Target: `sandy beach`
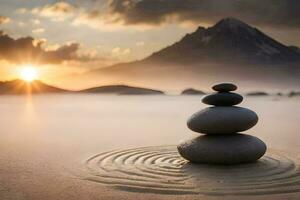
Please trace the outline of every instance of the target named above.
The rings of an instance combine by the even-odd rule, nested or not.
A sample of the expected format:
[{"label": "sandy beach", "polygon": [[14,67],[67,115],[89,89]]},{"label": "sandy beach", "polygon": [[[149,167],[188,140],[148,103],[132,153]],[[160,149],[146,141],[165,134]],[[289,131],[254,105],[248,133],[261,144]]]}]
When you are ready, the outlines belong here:
[{"label": "sandy beach", "polygon": [[[180,173],[180,161],[174,147],[166,145],[176,145],[180,141],[194,134],[186,128],[186,119],[192,113],[204,107],[199,96],[112,96],[90,95],[59,95],[45,96],[41,95],[29,97],[3,96],[0,100],[1,117],[0,160],[0,198],[5,200],[28,199],[32,200],[41,199],[143,199],[242,199],[260,199],[299,199],[300,193],[291,191],[283,194],[273,194],[269,192],[253,195],[252,186],[246,188],[250,194],[236,192],[226,195],[220,195],[220,191],[216,193],[207,192],[215,188],[224,189],[221,183],[213,183],[213,179],[225,172],[211,168],[207,171],[200,169],[201,174],[196,175],[195,169],[184,169],[191,174],[187,176]],[[276,165],[266,158],[260,165],[262,173],[270,173],[267,167],[277,166],[277,172],[283,176],[293,175],[297,179],[292,181],[286,179],[288,186],[276,188],[284,191],[290,188],[299,189],[299,179],[296,159],[300,149],[297,145],[299,140],[298,123],[300,110],[298,98],[276,97],[250,97],[241,105],[254,109],[260,117],[259,125],[247,132],[263,139],[271,149],[279,150],[285,154],[291,155],[291,161],[284,161],[280,158],[282,166]],[[224,180],[241,180],[242,175],[244,185],[247,180],[244,176],[250,173],[255,175],[255,170],[244,166],[242,171],[231,169]],[[161,183],[161,190],[151,190],[153,181],[160,178],[171,179]],[[103,183],[103,175],[99,168],[106,171],[107,175],[121,177],[122,181],[118,179],[108,178],[110,184]],[[115,150],[120,152],[111,154],[105,162],[101,162],[101,154]],[[114,187],[127,185],[130,181],[143,187],[139,189],[128,187]],[[198,176],[200,182],[190,183],[192,176]],[[265,174],[265,179],[255,179],[257,184],[261,181],[268,181],[269,176]],[[137,174],[137,167],[142,167],[142,174]],[[114,175],[118,169],[124,169],[118,175]],[[135,180],[139,175],[143,184]],[[141,157],[142,161],[135,158],[136,154]],[[193,194],[187,187],[193,186]],[[197,188],[204,188],[200,194]],[[129,149],[134,149],[133,153],[128,153]],[[163,156],[159,156],[156,152],[162,152]],[[282,167],[289,167],[289,172]],[[111,184],[114,180],[118,184]]]}]

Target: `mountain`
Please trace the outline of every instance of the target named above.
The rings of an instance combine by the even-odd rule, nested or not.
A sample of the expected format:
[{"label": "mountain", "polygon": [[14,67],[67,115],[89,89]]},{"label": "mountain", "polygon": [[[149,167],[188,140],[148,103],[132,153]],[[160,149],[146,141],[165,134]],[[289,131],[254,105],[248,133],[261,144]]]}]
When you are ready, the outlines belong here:
[{"label": "mountain", "polygon": [[0,95],[11,94],[17,95],[22,94],[29,94],[27,93],[35,94],[52,93],[56,93],[71,92],[66,90],[51,86],[44,83],[40,81],[36,80],[31,82],[27,82],[22,80],[13,80],[11,81],[6,81],[0,82]]},{"label": "mountain", "polygon": [[289,46],[291,49],[299,53],[300,53],[300,48],[296,46]]},{"label": "mountain", "polygon": [[123,85],[110,85],[108,86],[104,86],[91,88],[79,91],[79,92],[84,93],[94,93],[109,94],[128,95],[155,95],[164,94],[162,91],[145,88],[134,87]]},{"label": "mountain", "polygon": [[216,25],[206,29],[200,26],[193,34],[188,34],[181,40],[173,45],[155,53],[147,59],[152,60],[167,61],[171,60],[179,62],[184,62],[188,61],[192,62],[203,61],[239,62],[254,63],[270,63],[274,64],[281,63],[285,63],[300,62],[300,55],[296,48],[291,48],[282,44],[271,38],[257,29],[239,20],[232,18],[226,18],[217,23]]},{"label": "mountain", "polygon": [[[144,59],[128,63],[123,63],[90,71],[85,77],[90,80],[91,77],[95,77],[100,81],[96,84],[122,82],[128,84],[140,85],[144,87],[159,88],[165,90],[174,90],[181,91],[185,88],[196,88],[207,89],[213,84],[220,82],[233,82],[248,90],[252,89],[256,90],[258,85],[260,87],[279,89],[291,89],[300,87],[300,52],[298,48],[293,46],[287,46],[273,39],[256,28],[249,25],[237,19],[231,18],[227,18],[221,20],[213,26],[208,28],[200,27],[194,32],[186,35],[178,42],[159,51]],[[82,81],[84,81],[84,76],[82,76]]]}]

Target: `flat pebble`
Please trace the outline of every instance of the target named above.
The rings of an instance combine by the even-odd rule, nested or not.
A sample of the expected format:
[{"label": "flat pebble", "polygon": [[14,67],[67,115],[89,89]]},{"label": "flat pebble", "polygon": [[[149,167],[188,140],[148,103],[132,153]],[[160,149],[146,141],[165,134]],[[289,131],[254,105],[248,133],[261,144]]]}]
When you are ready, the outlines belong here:
[{"label": "flat pebble", "polygon": [[216,93],[206,96],[202,99],[202,102],[209,105],[220,106],[231,106],[239,104],[243,101],[243,97],[240,95],[236,93],[228,92],[219,92],[221,93]]},{"label": "flat pebble", "polygon": [[196,113],[190,117],[187,122],[187,126],[193,131],[200,133],[209,134],[226,134],[242,132],[247,130],[251,128],[256,125],[258,121],[258,117],[256,113],[248,109],[240,107],[233,106],[231,107],[222,106],[218,107],[210,107],[202,110]]}]

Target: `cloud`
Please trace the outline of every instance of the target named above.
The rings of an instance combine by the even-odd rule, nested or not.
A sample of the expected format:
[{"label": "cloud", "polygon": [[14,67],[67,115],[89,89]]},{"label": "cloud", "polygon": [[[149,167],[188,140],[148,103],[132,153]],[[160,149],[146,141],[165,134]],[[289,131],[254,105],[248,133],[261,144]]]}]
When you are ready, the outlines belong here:
[{"label": "cloud", "polygon": [[9,17],[3,16],[0,15],[0,25],[3,24],[9,23],[11,20]]},{"label": "cloud", "polygon": [[32,19],[30,20],[32,24],[36,25],[40,25],[41,23],[42,22],[38,19]]},{"label": "cloud", "polygon": [[73,25],[87,25],[93,28],[107,30],[113,30],[120,29],[127,26],[135,27],[143,29],[158,26],[169,23],[178,23],[186,25],[190,24],[194,25],[205,24],[210,24],[214,23],[222,18],[229,17],[235,17],[255,25],[274,27],[300,28],[300,1],[298,0],[206,0],[90,0],[83,3],[74,4],[62,1],[52,4],[48,4],[42,7],[36,7],[30,11],[41,16],[48,17],[56,21],[61,21],[67,19],[71,19]]},{"label": "cloud", "polygon": [[44,33],[45,31],[45,29],[43,28],[40,28],[32,30],[32,33],[37,34]]},{"label": "cloud", "polygon": [[108,8],[110,15],[114,16],[114,22],[121,22],[128,25],[137,24],[143,24],[158,25],[174,21],[181,22],[191,21],[195,23],[211,23],[215,22],[221,18],[228,17],[236,17],[251,23],[265,26],[300,27],[300,0],[233,0],[111,0]]},{"label": "cloud", "polygon": [[25,8],[18,8],[15,12],[15,13],[20,14],[24,14],[28,12],[29,11]]},{"label": "cloud", "polygon": [[[109,31],[121,30],[127,28],[122,21],[119,20],[119,15],[109,12],[109,9],[107,9],[109,0],[102,0],[102,7],[97,4],[94,6],[84,7],[86,6],[81,6],[66,2],[59,2],[52,4],[48,4],[41,7],[37,7],[32,9],[29,13],[51,19],[53,21],[61,21],[70,20],[72,25],[76,26],[85,25],[94,29]],[[144,29],[148,27],[144,25],[144,26],[138,25],[140,26],[134,26],[138,29]],[[23,10],[19,11],[17,10],[18,13],[27,13],[28,11],[24,12]],[[95,0],[94,3],[99,2],[99,0]],[[103,8],[103,5],[106,5],[105,8]],[[93,1],[86,1],[90,3]]]},{"label": "cloud", "polygon": [[138,41],[140,42],[136,42],[136,46],[142,47],[140,46],[145,46],[145,42],[143,41]]},{"label": "cloud", "polygon": [[95,10],[89,10],[81,9],[73,19],[72,25],[78,26],[81,25],[85,25],[94,29],[96,29],[108,31],[112,31],[119,30],[123,28],[125,28],[122,23],[117,21],[118,20],[114,20],[114,17],[111,15],[106,15],[105,13]]},{"label": "cloud", "polygon": [[4,33],[0,31],[0,59],[3,60],[9,61],[9,62],[18,64],[23,63],[49,64],[59,64],[65,61],[72,61],[83,62],[90,61],[94,59],[94,57],[91,57],[87,54],[79,54],[80,46],[78,43],[71,43],[58,46],[56,48],[48,49],[44,48],[46,42],[43,40],[37,40],[31,37],[24,37],[15,39]]},{"label": "cloud", "polygon": [[61,21],[65,20],[65,19],[73,16],[74,14],[78,9],[77,7],[70,4],[66,2],[59,2],[52,4],[48,4],[42,7],[35,8],[30,11],[34,14],[37,14],[44,17],[49,17],[53,19],[55,21]]},{"label": "cloud", "polygon": [[119,47],[114,47],[116,48],[113,48],[111,52],[113,56],[125,56],[131,53],[131,49],[127,48],[123,49]]},{"label": "cloud", "polygon": [[25,23],[21,21],[22,22],[18,22],[18,26],[23,27],[26,25]]}]

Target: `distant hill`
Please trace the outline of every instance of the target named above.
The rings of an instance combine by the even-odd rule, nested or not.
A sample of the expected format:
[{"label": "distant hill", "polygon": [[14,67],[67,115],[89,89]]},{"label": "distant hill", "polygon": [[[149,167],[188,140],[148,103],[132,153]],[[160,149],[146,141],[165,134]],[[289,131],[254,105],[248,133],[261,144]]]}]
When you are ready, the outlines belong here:
[{"label": "distant hill", "polygon": [[294,91],[290,92],[288,96],[290,97],[299,96],[300,96],[300,92],[297,92]]},{"label": "distant hill", "polygon": [[123,85],[111,85],[109,86],[104,86],[91,88],[79,91],[77,92],[86,93],[94,93],[109,94],[128,95],[157,95],[164,94],[162,91],[144,88],[134,87]]},{"label": "distant hill", "polygon": [[265,92],[262,92],[259,91],[255,92],[250,92],[245,95],[249,96],[268,96],[269,94]]},{"label": "distant hill", "polygon": [[204,95],[206,94],[202,91],[191,88],[187,89],[186,89],[181,92],[181,95]]},{"label": "distant hill", "polygon": [[213,26],[208,28],[200,27],[194,32],[186,35],[179,41],[172,45],[161,50],[142,60],[114,65],[109,67],[93,70],[86,74],[87,79],[93,76],[98,77],[99,83],[104,82],[123,82],[130,85],[131,84],[140,85],[144,87],[159,88],[164,90],[171,89],[181,90],[185,88],[202,86],[200,87],[207,89],[213,84],[220,82],[235,82],[242,88],[253,89],[257,89],[257,85],[266,89],[270,87],[280,89],[300,87],[300,53],[299,48],[292,46],[287,46],[275,40],[256,28],[249,25],[237,19],[231,18],[227,18],[221,20]]},{"label": "distant hill", "polygon": [[42,82],[37,80],[30,82],[31,83],[21,80],[15,80],[11,81],[6,81],[0,82],[0,95],[11,94],[16,94],[14,95],[23,94],[29,94],[27,93],[35,94],[54,93],[58,93],[71,92],[66,90],[51,86],[46,84]]}]

